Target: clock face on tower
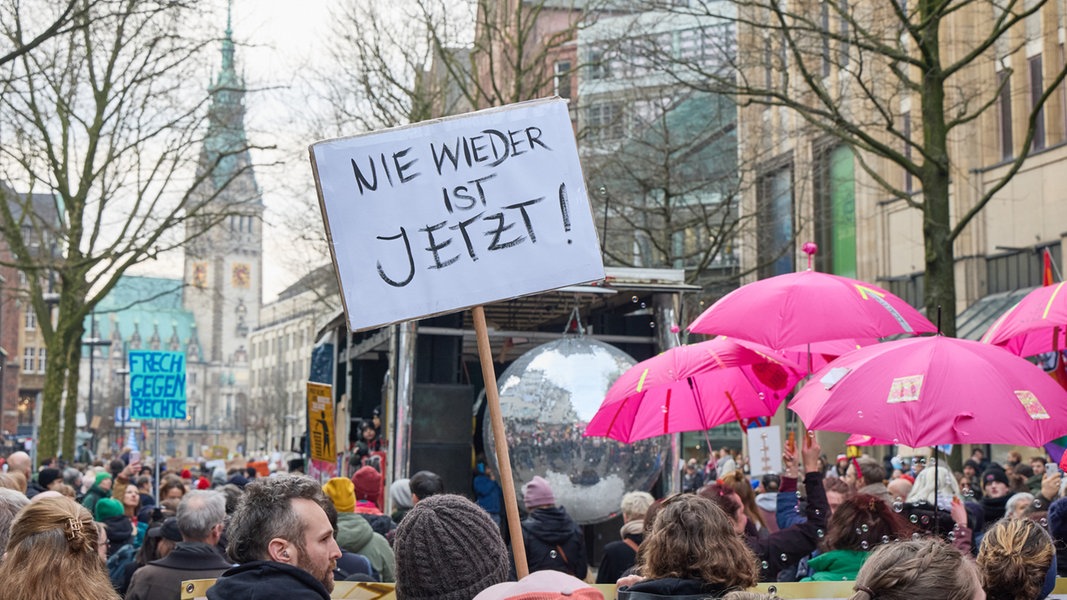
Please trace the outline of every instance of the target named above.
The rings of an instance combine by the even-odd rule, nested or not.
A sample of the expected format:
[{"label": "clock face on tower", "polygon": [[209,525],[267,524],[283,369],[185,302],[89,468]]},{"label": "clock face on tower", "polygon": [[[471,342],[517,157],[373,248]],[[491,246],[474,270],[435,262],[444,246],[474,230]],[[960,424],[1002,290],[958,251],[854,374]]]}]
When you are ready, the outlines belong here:
[{"label": "clock face on tower", "polygon": [[232,271],[232,286],[239,288],[249,288],[251,275],[250,266],[245,263],[234,263]]}]

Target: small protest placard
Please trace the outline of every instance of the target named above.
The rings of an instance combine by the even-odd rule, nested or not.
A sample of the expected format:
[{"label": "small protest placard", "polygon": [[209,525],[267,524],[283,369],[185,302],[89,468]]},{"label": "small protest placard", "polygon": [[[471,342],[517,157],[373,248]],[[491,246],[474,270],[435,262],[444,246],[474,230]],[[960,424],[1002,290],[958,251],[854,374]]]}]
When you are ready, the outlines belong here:
[{"label": "small protest placard", "polygon": [[780,474],[782,470],[782,448],[781,431],[779,426],[766,426],[768,427],[749,428],[747,433],[748,437],[748,450],[750,457],[750,476],[754,477],[769,473]]},{"label": "small protest placard", "polygon": [[171,418],[186,419],[186,367],[185,356],[182,352],[133,350],[128,353],[129,360],[130,404],[129,417],[134,420]]},{"label": "small protest placard", "polygon": [[528,102],[359,136],[316,143],[309,148],[319,197],[350,330],[356,331],[604,278],[603,265],[566,101],[553,99]]},{"label": "small protest placard", "polygon": [[307,403],[310,451],[311,458],[315,460],[334,462],[336,456],[334,444],[334,427],[332,389],[330,385],[308,382],[307,387]]}]

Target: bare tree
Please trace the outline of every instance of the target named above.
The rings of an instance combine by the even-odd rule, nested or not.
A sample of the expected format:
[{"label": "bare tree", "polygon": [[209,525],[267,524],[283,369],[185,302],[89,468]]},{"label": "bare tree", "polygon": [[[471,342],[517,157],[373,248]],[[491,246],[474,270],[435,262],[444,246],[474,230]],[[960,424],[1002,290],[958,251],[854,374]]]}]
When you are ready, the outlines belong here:
[{"label": "bare tree", "polygon": [[[741,122],[795,118],[802,124],[793,127],[793,135],[819,136],[851,148],[859,165],[889,201],[899,201],[921,213],[925,255],[925,306],[929,315],[944,305],[943,332],[955,335],[954,243],[973,219],[1022,167],[1042,129],[1043,109],[1067,74],[1063,61],[1048,61],[1025,108],[1027,128],[1004,161],[1008,166],[996,180],[955,209],[950,202],[954,180],[963,179],[957,155],[968,131],[998,106],[998,99],[1007,91],[1012,71],[1010,59],[1042,35],[1039,18],[1055,16],[1054,3],[1043,0],[916,0],[895,2],[806,0],[697,0],[686,3],[651,2],[657,7],[680,15],[715,16],[735,23],[738,47],[729,70],[707,70],[695,61],[682,61],[660,51],[657,66],[686,86],[695,89],[735,94],[747,115]],[[982,76],[983,69],[993,70],[996,62],[997,77]]]},{"label": "bare tree", "polygon": [[82,0],[69,0],[59,5],[52,4],[47,7],[35,6],[28,8],[20,0],[5,0],[0,6],[0,31],[7,44],[7,48],[0,57],[0,68],[32,51],[53,38],[69,34],[84,21],[84,14],[88,6],[93,3]]},{"label": "bare tree", "polygon": [[[26,298],[36,314],[47,349],[39,453],[52,456],[59,449],[60,411],[66,397],[62,449],[65,456],[73,456],[77,393],[77,367],[85,316],[112,289],[126,269],[179,247],[256,200],[251,196],[226,203],[217,202],[219,193],[251,167],[246,147],[209,148],[201,158],[207,98],[199,82],[207,81],[204,51],[213,40],[198,32],[195,3],[176,1],[101,0],[79,3],[70,26],[74,33],[45,41],[4,66],[0,113],[0,177],[11,185],[0,189],[0,231],[13,253],[12,265],[27,275]],[[53,196],[59,217],[50,221],[36,217],[30,202],[34,192]],[[22,31],[16,22],[6,33]],[[25,18],[30,10],[14,15]]]}]

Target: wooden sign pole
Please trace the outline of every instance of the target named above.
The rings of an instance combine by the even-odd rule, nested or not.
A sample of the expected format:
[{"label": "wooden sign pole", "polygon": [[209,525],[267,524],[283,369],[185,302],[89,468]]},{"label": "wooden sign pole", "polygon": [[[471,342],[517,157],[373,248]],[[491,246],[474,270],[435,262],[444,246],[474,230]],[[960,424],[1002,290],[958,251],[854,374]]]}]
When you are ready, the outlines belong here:
[{"label": "wooden sign pole", "polygon": [[517,500],[511,468],[509,452],[500,404],[491,348],[489,341],[484,309],[481,305],[471,309],[476,334],[478,350],[483,376],[498,464],[498,473],[503,492],[506,516],[509,528],[512,548],[518,579],[523,578],[529,573],[518,510]]}]

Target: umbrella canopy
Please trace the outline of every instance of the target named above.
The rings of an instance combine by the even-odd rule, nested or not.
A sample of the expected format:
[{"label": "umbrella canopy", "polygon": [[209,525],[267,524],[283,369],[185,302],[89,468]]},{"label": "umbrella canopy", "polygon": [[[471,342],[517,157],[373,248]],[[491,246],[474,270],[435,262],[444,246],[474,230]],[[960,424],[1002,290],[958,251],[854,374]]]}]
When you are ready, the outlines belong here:
[{"label": "umbrella canopy", "polygon": [[803,367],[808,367],[810,362],[810,368],[812,372],[819,370],[834,359],[860,348],[877,344],[878,340],[874,338],[864,338],[860,339],[849,338],[845,339],[818,342],[796,346],[782,350],[778,354]]},{"label": "umbrella canopy", "polygon": [[846,440],[846,446],[873,446],[894,445],[892,441],[879,439],[867,435],[853,434]]},{"label": "umbrella canopy", "polygon": [[1067,433],[1067,392],[1035,365],[995,346],[959,339],[937,336],[899,340],[862,348],[837,359],[815,374],[789,405],[809,428],[859,434],[914,447],[962,443],[1018,444],[1036,447]]},{"label": "umbrella canopy", "polygon": [[1018,356],[1031,356],[1052,351],[1054,343],[1058,349],[1063,350],[1067,345],[1067,289],[1064,289],[1067,282],[1062,282],[1055,285],[1040,287],[1031,292],[994,322],[980,340],[985,343],[1001,346]]},{"label": "umbrella canopy", "polygon": [[913,334],[936,332],[936,326],[900,298],[879,287],[854,279],[809,270],[772,277],[742,286],[719,300],[692,322],[688,329],[695,333],[718,334],[754,341],[779,350],[810,343],[851,338],[880,338],[903,333]]},{"label": "umbrella canopy", "polygon": [[724,338],[704,342],[673,348],[636,365],[619,377],[606,394],[604,402],[586,427],[585,436],[604,436],[627,442],[678,432],[704,430],[731,421],[772,415],[802,375],[800,367],[775,355],[772,351],[757,344]]}]

